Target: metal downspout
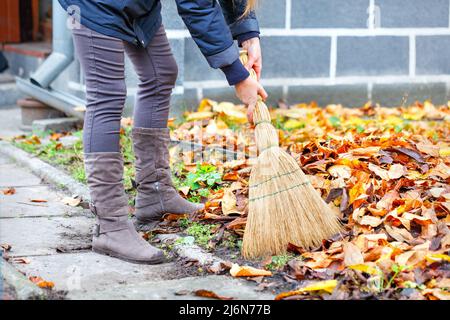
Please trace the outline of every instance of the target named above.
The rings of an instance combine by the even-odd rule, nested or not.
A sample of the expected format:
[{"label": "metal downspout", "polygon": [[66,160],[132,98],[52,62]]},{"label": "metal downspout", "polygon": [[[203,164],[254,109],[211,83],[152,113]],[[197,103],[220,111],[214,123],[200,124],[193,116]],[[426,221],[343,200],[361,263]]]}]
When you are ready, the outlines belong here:
[{"label": "metal downspout", "polygon": [[70,29],[67,26],[67,15],[66,13],[57,0],[53,0],[52,7],[53,31],[53,38],[52,42],[53,46],[52,53],[36,71],[31,75],[30,80],[33,84],[37,85],[43,88],[48,88],[53,81],[58,77],[61,72],[65,70],[74,59],[74,54],[72,38]]}]

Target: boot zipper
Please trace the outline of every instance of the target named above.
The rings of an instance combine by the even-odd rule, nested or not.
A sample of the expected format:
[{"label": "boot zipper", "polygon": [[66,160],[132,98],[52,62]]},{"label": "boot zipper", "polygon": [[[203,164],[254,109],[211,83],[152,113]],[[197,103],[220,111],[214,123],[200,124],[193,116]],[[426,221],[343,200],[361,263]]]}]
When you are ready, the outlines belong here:
[{"label": "boot zipper", "polygon": [[161,208],[161,209],[164,213],[164,208],[163,201],[160,191],[159,184],[158,180],[156,183],[155,181],[155,187],[159,197]]}]

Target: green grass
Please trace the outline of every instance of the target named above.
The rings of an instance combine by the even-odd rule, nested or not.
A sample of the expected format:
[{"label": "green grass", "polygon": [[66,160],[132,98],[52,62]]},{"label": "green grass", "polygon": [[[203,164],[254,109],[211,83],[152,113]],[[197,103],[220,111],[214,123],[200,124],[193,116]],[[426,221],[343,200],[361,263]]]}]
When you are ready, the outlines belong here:
[{"label": "green grass", "polygon": [[212,239],[214,236],[213,230],[217,227],[217,225],[205,224],[201,224],[197,222],[192,222],[186,230],[186,233],[190,236],[194,237],[195,239],[195,243],[206,248],[209,247],[209,243]]},{"label": "green grass", "polygon": [[284,255],[272,256],[271,262],[270,263],[266,265],[266,268],[273,271],[278,270],[284,267],[288,262],[294,258],[294,255],[290,254],[286,254]]},{"label": "green grass", "polygon": [[[16,140],[14,144],[25,151],[35,155],[47,162],[56,165],[64,167],[71,174],[73,178],[80,182],[85,182],[86,180],[83,162],[83,149],[81,140],[76,141],[72,146],[64,146],[61,142],[53,140],[48,141],[48,143],[41,143],[42,138],[51,134],[49,133],[38,133],[40,134],[31,135],[22,140]],[[77,131],[74,135],[81,135]]]},{"label": "green grass", "polygon": [[[64,145],[57,139],[42,141],[46,138],[52,137],[52,132],[42,132],[31,134],[23,138],[17,138],[14,142],[15,145],[27,152],[37,156],[48,163],[62,167],[69,172],[72,177],[79,182],[86,183],[86,178],[83,161],[83,144],[82,140],[83,134],[82,130],[71,133],[74,136],[80,138],[73,145],[69,146]],[[181,161],[173,166],[173,180],[176,188],[189,187],[188,200],[192,202],[201,202],[210,195],[210,189],[216,190],[222,188],[222,174],[215,166],[208,164],[198,164],[195,172],[189,172]],[[134,198],[136,191],[133,187],[133,180],[135,176],[135,172],[134,163],[135,159],[131,137],[131,127],[126,127],[121,129],[120,142],[124,160],[124,185],[129,197],[129,204],[134,206]]]}]

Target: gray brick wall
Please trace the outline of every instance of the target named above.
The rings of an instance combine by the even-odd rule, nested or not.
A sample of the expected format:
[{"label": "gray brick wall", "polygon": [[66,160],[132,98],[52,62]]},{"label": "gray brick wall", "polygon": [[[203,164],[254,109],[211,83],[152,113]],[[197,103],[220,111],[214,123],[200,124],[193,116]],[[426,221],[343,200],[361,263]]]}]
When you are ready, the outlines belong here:
[{"label": "gray brick wall", "polygon": [[291,26],[295,28],[366,28],[368,18],[367,11],[369,7],[369,0],[292,0]]},{"label": "gray brick wall", "polygon": [[[361,105],[370,100],[389,106],[416,100],[432,99],[435,103],[446,103],[449,99],[450,85],[450,0],[261,0],[257,12],[261,28],[261,38],[264,60],[263,77],[262,81],[270,95],[269,103],[275,106],[281,98],[293,103],[316,101],[321,105],[332,103],[341,103],[352,106]],[[163,19],[180,72],[173,100],[173,114],[195,108],[200,97],[207,97],[216,100],[236,100],[232,89],[228,87],[221,71],[210,69],[201,53],[192,40],[177,12],[174,0],[163,0]],[[138,83],[131,66],[127,63],[127,78],[130,95],[130,107],[133,100],[132,93]],[[75,83],[79,77],[76,73],[69,77],[63,77],[64,81],[69,78]]]},{"label": "gray brick wall", "polygon": [[380,37],[339,37],[337,44],[337,76],[361,76],[368,75],[372,76],[381,75],[408,75],[409,71],[409,41],[408,37],[378,36]]},{"label": "gray brick wall", "polygon": [[[450,51],[450,0],[261,0],[257,12],[261,28],[261,39],[264,57],[263,82],[270,95],[269,104],[276,105],[281,98],[293,102],[305,102],[316,101],[321,105],[332,103],[341,103],[355,107],[371,100],[387,106],[415,100],[431,99],[437,103],[445,103],[448,99],[450,79],[450,55],[445,53]],[[184,89],[184,97],[175,98],[177,102],[184,101],[184,107],[195,107],[200,97],[207,97],[218,100],[236,100],[231,89],[227,87],[224,77],[219,70],[211,70],[177,15],[173,0],[162,0],[164,9],[164,22],[171,35],[179,36],[179,30],[184,30],[184,54],[177,54],[177,62],[185,68],[179,83]]]},{"label": "gray brick wall", "polygon": [[450,74],[450,54],[449,50],[450,46],[450,36],[421,36],[416,38],[416,60],[417,64],[416,69],[417,74],[426,75],[441,75]]},{"label": "gray brick wall", "polygon": [[435,28],[439,27],[446,28],[449,26],[449,0],[375,0],[375,4],[380,7],[381,27],[390,28]]}]

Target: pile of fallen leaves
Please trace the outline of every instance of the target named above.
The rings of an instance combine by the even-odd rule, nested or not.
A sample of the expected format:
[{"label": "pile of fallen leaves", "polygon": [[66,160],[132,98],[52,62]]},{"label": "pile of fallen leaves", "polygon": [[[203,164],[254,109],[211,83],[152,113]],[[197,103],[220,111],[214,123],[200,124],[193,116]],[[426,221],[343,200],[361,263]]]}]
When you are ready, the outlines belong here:
[{"label": "pile of fallen leaves", "polygon": [[[283,105],[279,108],[271,110],[274,124],[278,129],[281,145],[292,154],[326,201],[335,207],[344,225],[344,233],[324,242],[321,247],[308,252],[294,245],[288,246],[293,258],[279,271],[285,282],[292,284],[293,291],[281,293],[279,299],[329,298],[340,299],[382,298],[401,299],[450,299],[450,184],[450,109],[449,105],[437,106],[428,101],[407,107],[385,108],[369,103],[360,108],[345,108],[340,105],[330,105],[322,109],[313,103],[290,106]],[[201,160],[219,168],[224,183],[221,188],[212,189],[204,198],[206,209],[200,220],[217,225],[217,232],[230,231],[242,237],[246,223],[249,175],[255,154],[252,127],[247,123],[243,106],[204,100],[200,105],[198,111],[186,114],[186,122],[174,128],[172,135],[174,139],[193,142],[207,146],[222,147],[235,153],[235,160],[209,156]],[[196,172],[199,151],[171,150],[176,162],[182,162],[186,172]],[[189,187],[184,186],[182,193],[189,195]],[[270,257],[261,263],[266,265],[272,261]]]},{"label": "pile of fallen leaves", "polygon": [[[274,125],[278,130],[281,145],[296,159],[322,197],[336,210],[344,226],[344,232],[323,242],[322,246],[308,251],[290,244],[286,256],[266,257],[260,261],[246,262],[239,257],[239,244],[245,228],[248,209],[248,182],[252,164],[257,156],[252,127],[247,121],[245,107],[227,102],[219,103],[205,99],[200,104],[196,112],[187,113],[179,124],[173,118],[170,122],[172,139],[185,142],[171,149],[171,156],[175,185],[188,200],[205,202],[206,210],[192,222],[169,214],[166,219],[168,233],[183,227],[189,236],[219,255],[223,254],[223,244],[229,249],[224,255],[229,265],[212,268],[212,272],[229,271],[232,276],[248,278],[258,282],[261,289],[270,288],[278,292],[278,299],[450,299],[450,185],[450,105],[436,106],[430,102],[418,103],[407,107],[385,108],[369,103],[360,108],[345,108],[339,104],[320,108],[314,103],[289,106],[281,103],[279,107],[270,111]],[[52,135],[49,143],[44,146],[36,136],[22,137],[19,146],[45,159],[58,162],[83,182],[81,141],[68,148],[60,143],[60,136]],[[122,146],[127,161],[125,180],[129,185],[128,192],[132,192],[133,160],[129,135],[132,119],[123,119]],[[69,199],[68,203],[79,204],[79,199]],[[16,190],[6,189],[3,194],[13,194]]]}]

